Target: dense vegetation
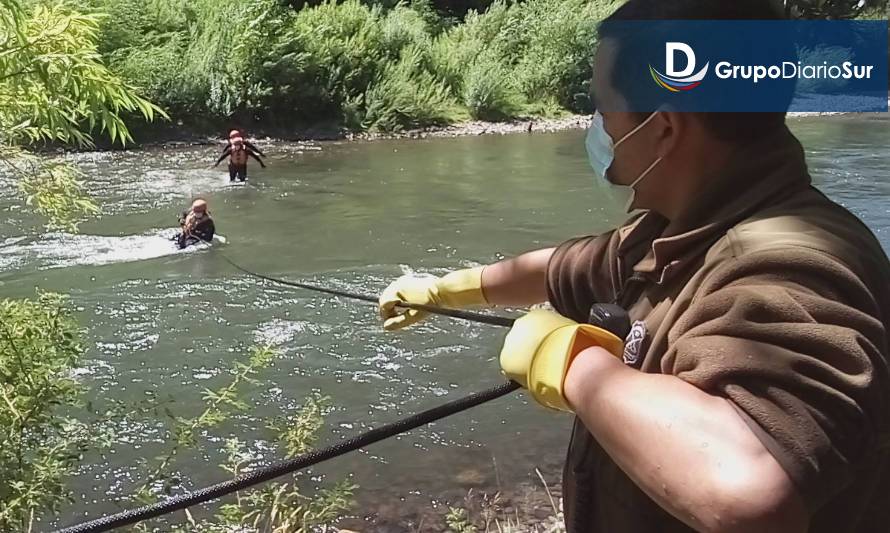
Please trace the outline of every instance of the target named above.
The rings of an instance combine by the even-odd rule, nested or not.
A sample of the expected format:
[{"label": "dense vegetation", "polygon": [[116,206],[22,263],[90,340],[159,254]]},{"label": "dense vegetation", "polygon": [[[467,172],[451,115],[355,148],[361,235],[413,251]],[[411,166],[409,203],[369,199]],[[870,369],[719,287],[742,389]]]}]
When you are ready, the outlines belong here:
[{"label": "dense vegetation", "polygon": [[[590,59],[594,44],[596,23],[620,4],[620,0],[371,0],[250,0],[233,3],[210,0],[74,0],[77,10],[105,14],[98,37],[100,54],[112,71],[170,113],[176,121],[201,130],[213,130],[237,123],[279,130],[317,123],[352,130],[392,130],[476,119],[499,120],[523,116],[549,116],[589,110],[585,84],[590,77]],[[887,0],[873,0],[862,5],[858,0],[778,0],[792,16],[847,18]]]},{"label": "dense vegetation", "polygon": [[503,1],[462,3],[468,7],[490,5],[484,13],[434,5],[428,1],[365,3],[356,0],[312,2],[298,10],[281,0],[254,0],[236,3],[207,0],[82,0],[81,9],[108,14],[101,25],[100,50],[110,68],[179,120],[194,122],[190,117],[223,125],[229,118],[242,122],[261,122],[269,126],[325,122],[355,130],[391,130],[477,118],[499,119],[521,115],[546,115],[585,110],[584,85],[589,76],[595,24],[612,9],[613,0],[530,0],[520,3]]}]

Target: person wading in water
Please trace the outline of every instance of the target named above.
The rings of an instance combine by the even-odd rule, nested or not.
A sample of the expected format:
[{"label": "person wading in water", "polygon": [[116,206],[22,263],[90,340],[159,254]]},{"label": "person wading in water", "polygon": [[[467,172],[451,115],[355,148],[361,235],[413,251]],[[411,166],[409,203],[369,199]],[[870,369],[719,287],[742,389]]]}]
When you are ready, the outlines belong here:
[{"label": "person wading in water", "polygon": [[184,211],[180,216],[179,221],[181,228],[181,232],[176,238],[179,248],[183,249],[188,246],[202,242],[211,242],[215,233],[215,225],[211,217],[206,200],[199,198],[194,200],[189,210]]},{"label": "person wading in water", "polygon": [[229,157],[229,170],[230,182],[234,182],[236,179],[241,182],[247,181],[247,157],[253,157],[263,168],[267,167],[257,153],[247,145],[242,137],[235,137],[230,140],[230,145],[226,147],[214,166],[218,166],[226,157]]},{"label": "person wading in water", "polygon": [[[646,20],[780,20],[772,0],[629,0],[599,26],[592,85],[596,113],[585,143],[596,179],[630,193],[630,208],[642,211],[614,231],[580,238],[484,267],[453,272],[441,278],[400,277],[381,293],[379,310],[387,330],[401,329],[426,317],[424,313],[399,307],[400,302],[457,308],[478,305],[524,306],[549,302],[556,311],[536,310],[519,319],[506,338],[500,357],[502,373],[522,385],[539,404],[575,415],[562,481],[566,526],[570,533],[674,533],[694,531],[730,533],[887,533],[890,521],[890,262],[877,239],[858,218],[813,188],[802,145],[786,125],[784,112],[742,113],[680,112],[667,108],[634,110],[633,99],[644,82],[622,65],[637,40],[617,22]],[[633,326],[626,340],[606,350],[586,323],[593,304],[618,304],[629,313]]]},{"label": "person wading in water", "polygon": [[226,144],[226,147],[222,150],[225,151],[225,148],[231,147],[232,143],[234,139],[239,137],[243,139],[243,143],[248,149],[252,150],[262,157],[267,157],[256,145],[249,141],[243,129],[234,129],[229,132]]}]

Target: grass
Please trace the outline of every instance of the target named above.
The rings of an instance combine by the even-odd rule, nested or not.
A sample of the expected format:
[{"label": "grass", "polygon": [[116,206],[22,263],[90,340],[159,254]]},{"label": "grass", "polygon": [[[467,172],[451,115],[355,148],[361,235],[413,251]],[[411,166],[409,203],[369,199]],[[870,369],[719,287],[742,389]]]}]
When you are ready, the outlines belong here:
[{"label": "grass", "polygon": [[[536,473],[546,496],[547,504],[544,508],[548,514],[543,518],[539,518],[542,507],[539,503],[527,503],[521,507],[517,505],[507,506],[499,493],[491,495],[469,491],[462,507],[450,507],[445,519],[447,530],[453,533],[562,533],[566,532],[562,510],[562,501],[555,498],[540,470],[536,469]],[[422,531],[422,523],[417,530]],[[513,511],[507,511],[509,506]]]}]

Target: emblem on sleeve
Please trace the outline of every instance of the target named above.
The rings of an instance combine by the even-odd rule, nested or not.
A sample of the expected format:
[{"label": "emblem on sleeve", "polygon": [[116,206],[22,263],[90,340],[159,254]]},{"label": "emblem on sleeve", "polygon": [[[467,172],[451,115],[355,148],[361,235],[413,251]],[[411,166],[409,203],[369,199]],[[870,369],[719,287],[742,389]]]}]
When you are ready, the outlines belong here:
[{"label": "emblem on sleeve", "polygon": [[626,339],[623,356],[623,362],[627,365],[634,367],[638,367],[641,365],[643,356],[642,351],[643,344],[648,332],[645,321],[636,321],[632,326],[631,330]]}]

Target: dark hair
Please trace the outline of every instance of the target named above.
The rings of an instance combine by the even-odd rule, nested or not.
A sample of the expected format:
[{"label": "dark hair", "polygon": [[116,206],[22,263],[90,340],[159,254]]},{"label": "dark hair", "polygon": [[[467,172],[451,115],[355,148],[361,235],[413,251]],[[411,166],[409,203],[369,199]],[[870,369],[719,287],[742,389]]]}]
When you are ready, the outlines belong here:
[{"label": "dark hair", "polygon": [[[616,30],[612,22],[644,20],[780,20],[786,18],[778,0],[629,0],[598,26],[598,39],[614,38],[620,63],[621,52],[633,44],[628,41],[628,32]],[[749,141],[784,126],[786,112],[708,112],[696,113],[716,137],[728,141]],[[640,84],[629,75],[622,75],[621,68],[612,73],[612,85],[623,95],[631,99]],[[641,122],[650,113],[639,113]],[[790,106],[791,93],[787,99]]]}]

